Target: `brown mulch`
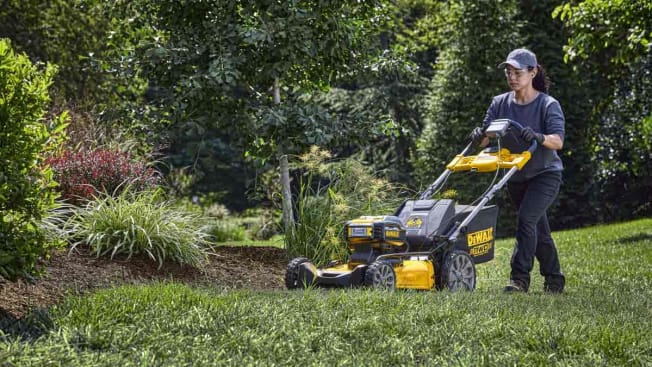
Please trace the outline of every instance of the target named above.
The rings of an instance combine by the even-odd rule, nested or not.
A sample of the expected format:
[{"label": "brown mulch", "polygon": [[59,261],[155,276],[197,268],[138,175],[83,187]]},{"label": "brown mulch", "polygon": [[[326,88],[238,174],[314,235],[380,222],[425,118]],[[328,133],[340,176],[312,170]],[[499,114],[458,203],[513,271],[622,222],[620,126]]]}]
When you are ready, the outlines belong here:
[{"label": "brown mulch", "polygon": [[283,288],[283,278],[287,261],[285,251],[279,248],[267,247],[232,247],[224,246],[215,248],[214,254],[210,256],[208,265],[202,270],[167,262],[162,266],[145,256],[135,256],[128,260],[116,256],[112,259],[103,257],[99,258],[83,250],[76,250],[70,253],[66,250],[55,253],[47,262],[45,274],[32,284],[21,281],[13,283],[0,278],[0,310],[17,318],[32,310],[46,308],[61,301],[67,293],[80,294],[91,292],[96,289],[126,284],[140,284],[163,280],[179,282],[195,286],[207,286],[220,288],[251,289],[265,290]]}]

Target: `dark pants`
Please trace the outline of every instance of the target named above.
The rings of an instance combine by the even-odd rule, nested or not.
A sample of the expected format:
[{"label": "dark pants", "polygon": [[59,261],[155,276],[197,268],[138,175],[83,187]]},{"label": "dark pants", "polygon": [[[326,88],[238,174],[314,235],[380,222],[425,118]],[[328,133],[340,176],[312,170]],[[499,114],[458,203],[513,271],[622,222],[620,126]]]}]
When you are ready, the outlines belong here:
[{"label": "dark pants", "polygon": [[545,287],[564,287],[564,276],[560,269],[560,265],[556,248],[552,238],[546,212],[557,196],[561,183],[561,172],[545,172],[525,182],[508,182],[508,191],[518,211],[518,226],[514,251],[511,260],[511,280],[517,282],[527,290],[530,283],[530,273],[533,267],[535,257],[540,263],[540,272],[546,279]]}]

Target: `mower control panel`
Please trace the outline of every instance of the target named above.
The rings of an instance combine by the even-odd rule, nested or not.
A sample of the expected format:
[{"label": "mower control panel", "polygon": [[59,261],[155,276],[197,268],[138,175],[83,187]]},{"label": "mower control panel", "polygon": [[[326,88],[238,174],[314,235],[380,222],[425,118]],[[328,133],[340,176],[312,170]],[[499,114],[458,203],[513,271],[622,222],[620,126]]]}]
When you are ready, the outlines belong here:
[{"label": "mower control panel", "polygon": [[507,131],[511,124],[511,121],[508,119],[497,119],[492,121],[485,131],[485,135],[492,137],[501,137],[505,135]]}]

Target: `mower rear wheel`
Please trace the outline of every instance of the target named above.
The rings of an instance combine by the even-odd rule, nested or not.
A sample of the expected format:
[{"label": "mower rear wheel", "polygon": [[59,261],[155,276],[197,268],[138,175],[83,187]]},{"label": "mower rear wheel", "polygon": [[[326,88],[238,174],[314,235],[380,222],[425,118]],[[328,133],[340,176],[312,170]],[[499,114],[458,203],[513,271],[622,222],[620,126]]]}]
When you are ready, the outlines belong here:
[{"label": "mower rear wheel", "polygon": [[299,278],[299,269],[300,265],[306,262],[309,262],[309,259],[302,257],[297,257],[290,261],[287,266],[285,276],[285,284],[288,289],[296,289],[302,287],[303,285]]},{"label": "mower rear wheel", "polygon": [[476,280],[475,263],[469,254],[466,252],[458,250],[453,250],[444,255],[440,281],[441,288],[446,288],[452,291],[456,291],[460,290],[471,291],[475,290]]},{"label": "mower rear wheel", "polygon": [[383,261],[376,261],[367,267],[364,277],[364,281],[365,285],[378,289],[392,290],[396,288],[396,274],[391,264]]}]

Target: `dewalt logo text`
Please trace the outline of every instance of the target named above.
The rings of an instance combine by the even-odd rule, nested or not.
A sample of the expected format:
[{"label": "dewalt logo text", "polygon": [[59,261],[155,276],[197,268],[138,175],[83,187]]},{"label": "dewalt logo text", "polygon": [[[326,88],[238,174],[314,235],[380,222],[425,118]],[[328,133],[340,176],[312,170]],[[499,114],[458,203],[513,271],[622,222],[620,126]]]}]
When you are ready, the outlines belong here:
[{"label": "dewalt logo text", "polygon": [[468,246],[470,247],[485,243],[493,240],[493,228],[488,228],[488,229],[471,233],[467,237]]},{"label": "dewalt logo text", "polygon": [[486,254],[490,251],[492,247],[493,233],[493,228],[491,227],[487,229],[468,234],[467,239],[469,248],[469,252],[471,256],[476,257],[481,256]]},{"label": "dewalt logo text", "polygon": [[406,227],[411,228],[421,228],[423,221],[420,217],[411,217],[407,220],[406,225]]}]

